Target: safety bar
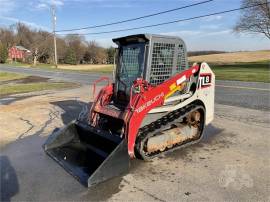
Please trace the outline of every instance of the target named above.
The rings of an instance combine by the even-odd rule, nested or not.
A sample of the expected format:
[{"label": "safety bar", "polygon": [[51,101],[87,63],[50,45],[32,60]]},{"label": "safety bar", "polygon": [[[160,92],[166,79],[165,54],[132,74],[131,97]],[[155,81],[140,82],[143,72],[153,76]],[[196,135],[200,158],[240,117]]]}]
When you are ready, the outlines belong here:
[{"label": "safety bar", "polygon": [[109,77],[100,77],[100,78],[94,81],[92,85],[93,85],[93,98],[95,98],[96,84],[101,82],[107,80],[108,84],[107,85],[111,84],[110,83],[110,81]]}]

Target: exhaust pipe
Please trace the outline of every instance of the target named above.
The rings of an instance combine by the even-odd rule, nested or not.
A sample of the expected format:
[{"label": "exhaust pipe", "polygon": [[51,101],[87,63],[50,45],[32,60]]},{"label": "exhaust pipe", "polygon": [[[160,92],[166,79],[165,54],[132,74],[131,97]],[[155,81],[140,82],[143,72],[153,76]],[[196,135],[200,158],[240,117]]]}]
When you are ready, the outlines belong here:
[{"label": "exhaust pipe", "polygon": [[109,179],[113,177],[118,176],[127,172],[129,168],[129,164],[130,158],[129,158],[126,140],[119,137],[106,131],[102,131],[74,120],[62,129],[55,132],[51,135],[49,137],[43,146],[45,152],[58,163],[68,172],[76,178],[81,183],[85,186],[89,187]]}]

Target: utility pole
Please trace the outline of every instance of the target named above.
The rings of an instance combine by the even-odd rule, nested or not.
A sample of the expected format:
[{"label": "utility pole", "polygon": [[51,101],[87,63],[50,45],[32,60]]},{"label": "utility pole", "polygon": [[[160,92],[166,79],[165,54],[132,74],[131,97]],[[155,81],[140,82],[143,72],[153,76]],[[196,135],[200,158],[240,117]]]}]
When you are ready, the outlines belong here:
[{"label": "utility pole", "polygon": [[55,29],[56,27],[56,12],[55,5],[52,4],[51,8],[52,16],[52,25],[53,29],[54,45],[54,58],[55,66],[57,69],[58,63],[57,54],[57,50],[56,35]]}]

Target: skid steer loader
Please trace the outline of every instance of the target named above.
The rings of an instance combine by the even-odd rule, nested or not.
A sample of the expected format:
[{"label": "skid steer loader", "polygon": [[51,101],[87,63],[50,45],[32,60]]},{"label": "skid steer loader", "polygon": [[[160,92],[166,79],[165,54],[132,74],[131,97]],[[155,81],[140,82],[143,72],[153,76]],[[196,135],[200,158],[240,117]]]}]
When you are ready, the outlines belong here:
[{"label": "skid steer loader", "polygon": [[[88,123],[75,120],[62,129],[53,133],[44,144],[44,151],[55,160],[84,185],[88,187],[128,171],[130,158],[137,158],[148,160],[160,155],[198,142],[202,137],[204,127],[213,120],[214,110],[214,100],[215,76],[207,64],[203,63],[194,64],[188,69],[187,54],[185,43],[178,37],[144,34],[140,34],[113,39],[118,46],[115,75],[114,82],[102,88],[92,104],[89,112]],[[101,78],[100,81],[109,78]]]}]

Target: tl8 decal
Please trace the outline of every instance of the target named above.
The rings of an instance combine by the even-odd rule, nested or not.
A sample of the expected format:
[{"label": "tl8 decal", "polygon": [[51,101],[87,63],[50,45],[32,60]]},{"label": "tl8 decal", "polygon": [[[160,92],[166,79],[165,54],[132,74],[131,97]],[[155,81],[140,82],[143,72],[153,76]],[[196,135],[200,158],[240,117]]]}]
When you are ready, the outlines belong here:
[{"label": "tl8 decal", "polygon": [[206,88],[211,86],[212,78],[212,74],[210,73],[206,73],[204,74],[200,74],[199,83],[200,88]]}]

